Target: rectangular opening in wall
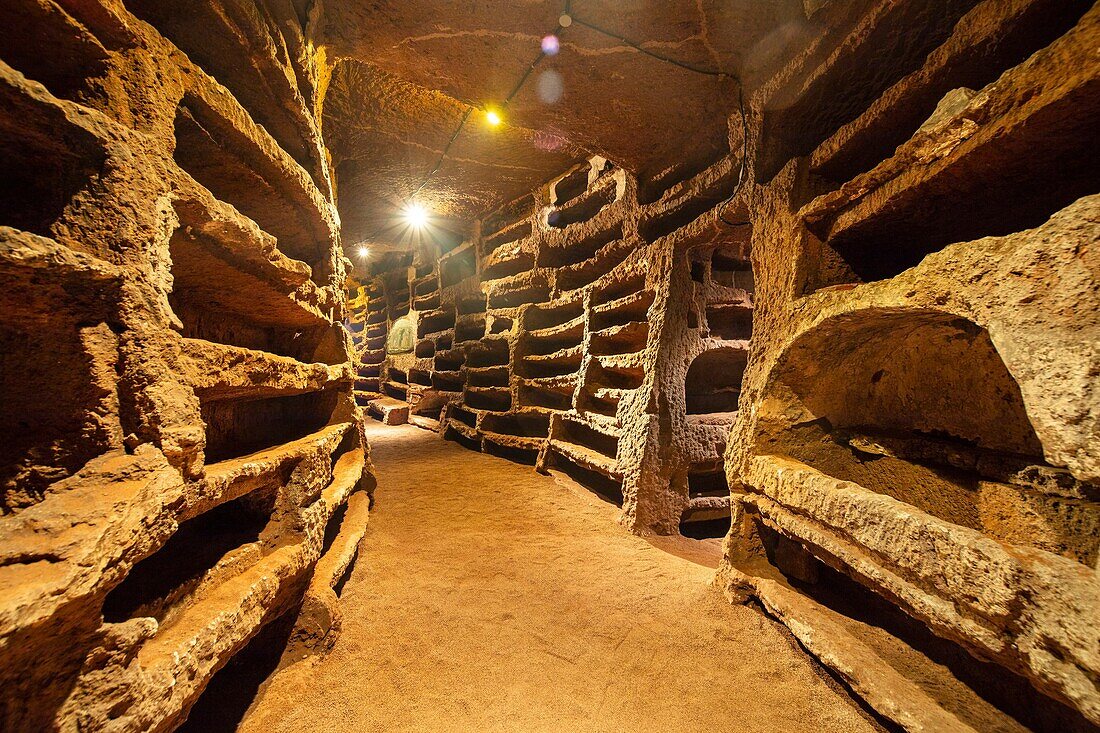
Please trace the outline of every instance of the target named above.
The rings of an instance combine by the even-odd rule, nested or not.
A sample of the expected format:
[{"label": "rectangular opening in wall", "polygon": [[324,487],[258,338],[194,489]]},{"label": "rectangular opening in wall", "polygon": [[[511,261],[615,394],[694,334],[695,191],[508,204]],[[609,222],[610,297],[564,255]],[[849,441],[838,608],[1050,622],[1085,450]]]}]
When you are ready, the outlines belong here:
[{"label": "rectangular opening in wall", "polygon": [[585,424],[571,420],[563,419],[559,424],[556,438],[594,450],[612,459],[616,458],[619,442],[618,438],[595,429]]},{"label": "rectangular opening in wall", "polygon": [[154,617],[164,626],[186,605],[189,598],[201,585],[227,580],[246,563],[253,565],[261,556],[260,536],[272,518],[277,493],[275,487],[253,491],[180,524],[177,530],[159,550],[134,565],[124,580],[109,593],[102,610],[106,623],[119,623],[137,617]]},{"label": "rectangular opening in wall", "polygon": [[449,425],[444,432],[444,437],[455,442],[469,450],[476,451],[481,451],[481,440],[479,439],[470,437],[452,425]]},{"label": "rectangular opening in wall", "polygon": [[[183,325],[181,333],[185,337],[264,351],[293,358],[306,363],[316,362],[339,363],[345,360],[337,335],[327,322],[318,315],[302,308],[264,282],[238,269],[216,255],[217,247],[199,235],[181,230],[174,233],[170,242],[173,282],[168,302]],[[368,346],[373,328],[366,329]]]},{"label": "rectangular opening in wall", "polygon": [[590,370],[588,374],[587,383],[594,388],[604,387],[617,390],[630,390],[639,388],[644,381],[645,369],[640,359],[630,361],[611,359],[596,359],[591,362]]},{"label": "rectangular opening in wall", "polygon": [[639,271],[625,276],[621,279],[598,288],[592,295],[592,305],[595,306],[607,303],[641,291],[646,287],[646,279],[645,272]]},{"label": "rectangular opening in wall", "polygon": [[575,325],[559,328],[550,332],[543,332],[532,336],[530,332],[521,340],[523,357],[536,356],[547,356],[571,349],[578,348],[582,345],[584,334],[584,322],[579,322]]},{"label": "rectangular opening in wall", "polygon": [[697,540],[718,539],[725,537],[729,532],[732,523],[730,511],[728,507],[724,510],[716,509],[703,511],[690,509],[686,509],[681,516],[679,532],[682,536]]},{"label": "rectangular opening in wall", "polygon": [[686,191],[680,198],[658,212],[645,216],[639,224],[639,233],[647,242],[653,242],[686,226],[712,210],[733,193],[736,182],[736,174],[731,170],[697,191]]},{"label": "rectangular opening in wall", "polygon": [[617,410],[622,398],[621,391],[595,386],[587,389],[582,397],[583,401],[584,412],[598,414],[613,418],[617,416]]},{"label": "rectangular opening in wall", "polygon": [[286,181],[272,181],[264,177],[253,158],[236,148],[227,124],[218,120],[200,102],[186,100],[178,107],[175,122],[175,162],[218,199],[231,205],[258,224],[261,229],[275,237],[280,250],[289,257],[305,262],[314,268],[314,281],[324,285],[326,261],[331,243],[325,224],[319,218],[314,222],[297,197],[288,197],[278,187],[288,185]]},{"label": "rectangular opening in wall", "polygon": [[324,191],[327,187],[317,164],[320,154],[310,140],[312,122],[306,100],[295,103],[299,88],[297,75],[288,78],[287,69],[266,53],[252,53],[243,63],[241,57],[241,38],[253,38],[257,48],[285,48],[283,39],[272,35],[269,27],[256,13],[234,12],[207,6],[197,7],[182,16],[157,0],[128,0],[126,8],[161,32],[207,73],[228,89],[248,112],[249,116],[272,136],[283,150],[310,174],[315,184]]},{"label": "rectangular opening in wall", "polygon": [[551,451],[549,460],[553,467],[560,471],[578,484],[588,489],[602,499],[619,507],[623,504],[622,484],[601,473],[591,470],[576,463],[567,457],[557,452]]},{"label": "rectangular opening in wall", "polygon": [[506,366],[494,367],[471,369],[467,370],[467,377],[469,386],[474,387],[508,387],[509,383],[509,372]]},{"label": "rectangular opening in wall", "polygon": [[441,302],[440,293],[436,292],[429,295],[416,297],[413,304],[413,309],[420,311],[429,311],[439,309]]},{"label": "rectangular opening in wall", "polygon": [[519,412],[505,415],[485,415],[481,426],[484,431],[513,436],[536,438],[546,438],[549,431],[549,416],[545,414],[536,412]]},{"label": "rectangular opening in wall", "polygon": [[613,179],[606,179],[559,208],[552,209],[548,216],[548,223],[551,228],[560,229],[592,219],[606,207],[615,202],[617,194],[617,188]]},{"label": "rectangular opening in wall", "polygon": [[590,163],[585,163],[553,183],[551,188],[552,192],[551,197],[554,205],[559,207],[574,199],[586,191],[589,181],[589,175],[592,169]]},{"label": "rectangular opening in wall", "polygon": [[716,468],[691,469],[687,476],[689,496],[694,497],[710,496],[717,497],[729,497],[730,491],[724,466],[720,461]]},{"label": "rectangular opening in wall", "polygon": [[867,15],[869,26],[856,29],[848,39],[837,39],[841,44],[850,41],[845,53],[838,54],[825,68],[810,70],[773,96],[764,112],[762,142],[757,155],[756,172],[758,183],[767,183],[793,158],[806,156],[840,127],[858,116],[896,82],[921,66],[927,56],[949,36],[957,21],[980,0],[947,0],[933,5],[922,2],[899,2],[886,7],[884,12]]},{"label": "rectangular opening in wall", "polygon": [[507,365],[510,357],[508,342],[504,339],[484,339],[469,347],[466,353],[467,358],[466,365],[470,367],[486,367]]},{"label": "rectangular opening in wall", "polygon": [[476,267],[477,255],[472,245],[462,250],[449,255],[441,259],[439,264],[441,276],[441,288],[448,288],[476,274]]},{"label": "rectangular opening in wall", "polygon": [[700,153],[676,162],[652,174],[644,173],[639,175],[638,198],[639,203],[644,205],[660,200],[666,193],[700,174],[720,161],[729,153],[727,145],[716,152],[706,148]]},{"label": "rectangular opening in wall", "polygon": [[534,267],[535,259],[530,253],[521,251],[507,259],[500,259],[486,266],[482,272],[482,280],[486,281],[511,277],[529,271]]},{"label": "rectangular opening in wall", "polygon": [[[836,622],[927,694],[964,725],[974,730],[1026,730],[1044,733],[1085,733],[1096,729],[1080,713],[1037,691],[1027,680],[996,664],[982,661],[956,643],[935,635],[926,626],[866,587],[814,557],[800,543],[783,536],[757,519],[756,525],[769,561],[787,576],[787,582],[831,613]],[[799,558],[796,566],[788,558]]]},{"label": "rectangular opening in wall", "polygon": [[505,288],[501,288],[492,292],[489,297],[489,308],[513,308],[521,305],[546,301],[550,294],[550,286],[543,278],[527,280],[521,283],[516,283]]},{"label": "rectangular opening in wall", "polygon": [[486,436],[482,443],[485,453],[517,463],[528,465],[535,465],[538,457],[538,449],[522,447],[503,443]]},{"label": "rectangular opening in wall", "polygon": [[596,332],[614,326],[623,326],[632,322],[648,322],[648,314],[655,295],[652,290],[647,290],[595,307],[590,320],[590,327]]},{"label": "rectangular opening in wall", "polygon": [[409,369],[408,376],[408,383],[423,386],[431,386],[431,375],[429,371],[417,368]]},{"label": "rectangular opening in wall", "polygon": [[747,366],[748,356],[747,349],[736,347],[720,347],[705,351],[695,357],[688,370],[685,380],[686,407],[688,415],[702,415],[731,414],[737,411],[743,375]]},{"label": "rectangular opening in wall", "polygon": [[467,341],[475,341],[485,336],[485,317],[478,318],[469,318],[462,320],[456,325],[454,338],[457,344]]},{"label": "rectangular opening in wall", "polygon": [[612,242],[623,239],[622,223],[620,222],[596,232],[582,236],[562,237],[550,240],[541,250],[542,259],[541,266],[554,268],[577,264],[593,257],[601,249]]},{"label": "rectangular opening in wall", "polygon": [[715,283],[724,287],[742,290],[750,294],[754,292],[754,278],[751,263],[737,251],[723,248],[715,248],[711,258],[711,278]]},{"label": "rectangular opening in wall", "polygon": [[532,234],[532,224],[528,221],[517,222],[517,223],[506,229],[485,239],[482,255],[487,256],[491,254],[501,247],[510,244],[517,242],[528,237]]},{"label": "rectangular opening in wall", "polygon": [[100,173],[106,158],[102,147],[92,134],[69,122],[61,109],[36,100],[19,87],[6,83],[0,86],[0,226],[7,226],[49,237],[53,227],[75,196],[91,184]]},{"label": "rectangular opening in wall", "polygon": [[431,334],[439,333],[453,329],[456,321],[456,316],[454,310],[448,309],[422,314],[418,323],[418,337],[422,339]]},{"label": "rectangular opening in wall", "polygon": [[457,421],[471,428],[476,428],[476,415],[468,410],[458,405],[452,404],[449,409],[448,414],[449,419]]},{"label": "rectangular opening in wall", "polygon": [[572,390],[567,393],[563,390],[559,391],[528,384],[520,384],[520,404],[524,406],[539,407],[560,411],[566,411],[571,408],[572,398]]},{"label": "rectangular opening in wall", "polygon": [[433,277],[429,277],[416,284],[414,290],[415,295],[420,296],[429,295],[435,293],[439,290],[439,285],[437,280]]},{"label": "rectangular opening in wall", "polygon": [[649,322],[630,322],[623,326],[614,326],[591,334],[590,341],[590,350],[593,355],[611,355],[635,353],[644,350],[648,341],[649,329]]},{"label": "rectangular opening in wall", "polygon": [[382,390],[385,395],[394,399],[402,401],[406,400],[408,395],[408,388],[406,384],[389,381],[385,381],[382,386]]},{"label": "rectangular opening in wall", "polygon": [[906,188],[898,191],[881,205],[870,199],[855,205],[835,223],[826,242],[863,282],[892,278],[947,245],[992,236],[1003,236],[1041,226],[1053,215],[1082,197],[1100,192],[1100,170],[1089,155],[1100,120],[1100,78],[1029,116],[1028,123],[1017,127],[1012,132],[963,143],[951,157],[933,165]]},{"label": "rectangular opening in wall", "polygon": [[[526,312],[524,322],[527,330],[531,331],[559,326],[580,317],[584,311],[584,305],[582,300],[576,299],[569,301],[556,303],[548,305],[536,305]],[[583,331],[583,323],[580,327]]]},{"label": "rectangular opening in wall", "polygon": [[474,409],[498,412],[505,412],[510,409],[512,402],[511,392],[506,388],[492,387],[468,387],[464,394],[464,401],[467,406]]},{"label": "rectangular opening in wall", "polygon": [[329,424],[339,400],[339,394],[335,389],[301,395],[251,400],[229,400],[208,402],[201,405],[202,418],[206,426],[206,438],[205,455],[207,464],[247,455],[258,451],[275,447],[309,435]]},{"label": "rectangular opening in wall", "polygon": [[218,731],[233,731],[238,729],[255,701],[261,697],[264,684],[278,669],[280,663],[291,642],[300,611],[300,605],[296,605],[263,626],[241,651],[236,654],[220,669],[216,672],[188,713],[186,720],[174,733],[212,733]]},{"label": "rectangular opening in wall", "polygon": [[460,350],[443,350],[440,344],[437,344],[437,351],[435,356],[434,367],[436,372],[456,372],[465,365],[465,354]]},{"label": "rectangular opening in wall", "polygon": [[464,384],[463,378],[460,372],[456,371],[433,371],[432,376],[432,385],[434,389],[445,392],[452,392],[456,393],[462,391]]},{"label": "rectangular opening in wall", "polygon": [[1019,64],[1070,30],[1093,4],[1091,0],[1029,0],[1010,7],[988,2],[980,3],[958,22],[952,36],[926,60],[923,69],[902,80],[867,111],[823,143],[813,156],[813,172],[838,185],[866,172],[893,155],[936,111],[939,104],[953,90],[980,89],[993,82],[1005,71]]},{"label": "rectangular opening in wall", "polygon": [[749,340],[752,334],[753,318],[753,311],[752,307],[736,304],[714,304],[706,307],[706,320],[711,336],[726,340]]},{"label": "rectangular opening in wall", "polygon": [[619,240],[605,246],[589,259],[579,263],[559,268],[557,276],[557,283],[560,290],[565,291],[575,290],[586,286],[609,274],[630,255],[635,247],[628,242]]},{"label": "rectangular opening in wall", "polygon": [[[87,103],[94,92],[89,82],[107,73],[109,52],[92,33],[54,2],[37,2],[33,0],[9,0],[0,4],[0,28],[23,28],[22,32],[11,32],[0,35],[0,58],[27,78],[41,83],[56,97]],[[42,49],[51,49],[45,54]]]},{"label": "rectangular opening in wall", "polygon": [[517,371],[521,376],[535,378],[561,376],[575,373],[580,368],[583,357],[581,346],[572,346],[546,355],[534,354],[528,354],[521,359],[517,366]]},{"label": "rectangular opening in wall", "polygon": [[389,307],[389,315],[391,320],[395,320],[404,316],[410,312],[411,306],[408,299],[408,292],[406,291],[403,299],[399,298],[395,299],[395,303]]}]

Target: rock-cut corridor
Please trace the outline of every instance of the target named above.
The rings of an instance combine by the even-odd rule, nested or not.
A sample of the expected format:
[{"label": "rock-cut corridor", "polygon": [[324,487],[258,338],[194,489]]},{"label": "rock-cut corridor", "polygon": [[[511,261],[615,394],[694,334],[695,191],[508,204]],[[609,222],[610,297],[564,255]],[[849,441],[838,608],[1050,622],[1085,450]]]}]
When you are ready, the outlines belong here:
[{"label": "rock-cut corridor", "polygon": [[1096,733],[1100,716],[1100,0],[0,0],[0,733],[626,732],[649,733]]},{"label": "rock-cut corridor", "polygon": [[[682,732],[733,729],[743,733],[795,731],[858,733],[880,729],[796,644],[783,628],[750,608],[730,605],[711,582],[719,553],[714,541],[669,540],[656,547],[613,523],[618,510],[561,475],[543,476],[522,465],[468,450],[415,427],[367,428],[380,484],[360,560],[341,592],[344,630],[327,658],[297,662],[275,674],[253,703],[240,729],[244,733],[375,731],[643,731]],[[186,730],[203,731],[202,709],[195,711]]]}]

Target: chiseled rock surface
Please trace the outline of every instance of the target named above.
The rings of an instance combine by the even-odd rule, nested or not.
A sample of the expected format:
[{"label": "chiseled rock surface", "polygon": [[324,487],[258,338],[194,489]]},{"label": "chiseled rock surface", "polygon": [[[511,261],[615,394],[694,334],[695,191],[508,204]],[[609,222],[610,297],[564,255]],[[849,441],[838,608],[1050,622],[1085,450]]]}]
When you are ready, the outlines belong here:
[{"label": "chiseled rock surface", "polygon": [[[345,261],[339,251],[339,226],[314,103],[321,65],[289,3],[261,3],[245,21],[242,6],[200,2],[182,25],[139,3],[7,3],[0,14],[7,26],[25,30],[0,50],[0,126],[8,197],[0,224],[0,295],[4,448],[0,489],[0,723],[4,730],[168,731],[180,724],[213,675],[266,624],[339,581],[366,521],[372,469],[352,391],[354,376],[342,320]],[[250,94],[261,77],[272,83],[282,73],[281,99]],[[308,629],[318,651],[338,628]],[[323,556],[325,535],[336,536],[334,557]]]},{"label": "chiseled rock surface", "polygon": [[[753,223],[753,265],[757,286],[752,355],[725,457],[734,500],[734,522],[724,574],[733,599],[754,595],[881,711],[910,730],[939,729],[921,716],[950,697],[906,698],[861,660],[872,634],[823,601],[829,585],[800,597],[776,570],[787,542],[873,591],[938,635],[1021,676],[1051,700],[1033,705],[1047,724],[1083,730],[1100,722],[1100,664],[1098,546],[1100,439],[1098,255],[1100,200],[1083,167],[1100,109],[1088,102],[1098,83],[1095,49],[1100,12],[1026,0],[1007,7],[979,3],[940,47],[839,130],[800,160],[755,159],[745,203]],[[753,112],[779,125],[778,99],[790,101],[790,120],[805,110],[786,96],[829,77],[874,44],[873,27],[890,28],[890,15],[872,16],[854,29],[832,57],[808,51],[755,95]],[[961,69],[981,60],[989,81],[920,130]],[[1041,14],[1064,25],[1026,49],[1006,40]],[[884,144],[890,122],[905,119],[911,128]],[[862,646],[847,650],[846,633]]]}]

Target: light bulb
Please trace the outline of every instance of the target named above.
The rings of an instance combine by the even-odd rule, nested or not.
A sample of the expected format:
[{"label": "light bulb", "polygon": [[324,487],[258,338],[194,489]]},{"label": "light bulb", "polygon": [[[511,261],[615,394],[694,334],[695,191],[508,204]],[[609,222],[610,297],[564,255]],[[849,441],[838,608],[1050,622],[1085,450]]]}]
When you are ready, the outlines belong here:
[{"label": "light bulb", "polygon": [[490,109],[486,113],[486,117],[487,121],[491,126],[495,127],[501,124],[502,118],[499,113],[495,110]]},{"label": "light bulb", "polygon": [[411,226],[418,229],[423,227],[427,223],[428,215],[427,211],[420,205],[415,203],[410,203],[406,208],[404,214],[406,222]]}]

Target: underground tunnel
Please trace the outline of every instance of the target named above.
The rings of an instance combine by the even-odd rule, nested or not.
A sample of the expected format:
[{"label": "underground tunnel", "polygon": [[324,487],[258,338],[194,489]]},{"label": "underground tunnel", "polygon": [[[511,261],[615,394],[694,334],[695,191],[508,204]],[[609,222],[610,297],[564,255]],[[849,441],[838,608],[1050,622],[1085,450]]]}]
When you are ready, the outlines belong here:
[{"label": "underground tunnel", "polygon": [[453,3],[341,0],[2,0],[0,75],[0,731],[25,732],[573,731],[1073,733],[1100,730],[1100,7],[1087,0],[465,0]]}]

